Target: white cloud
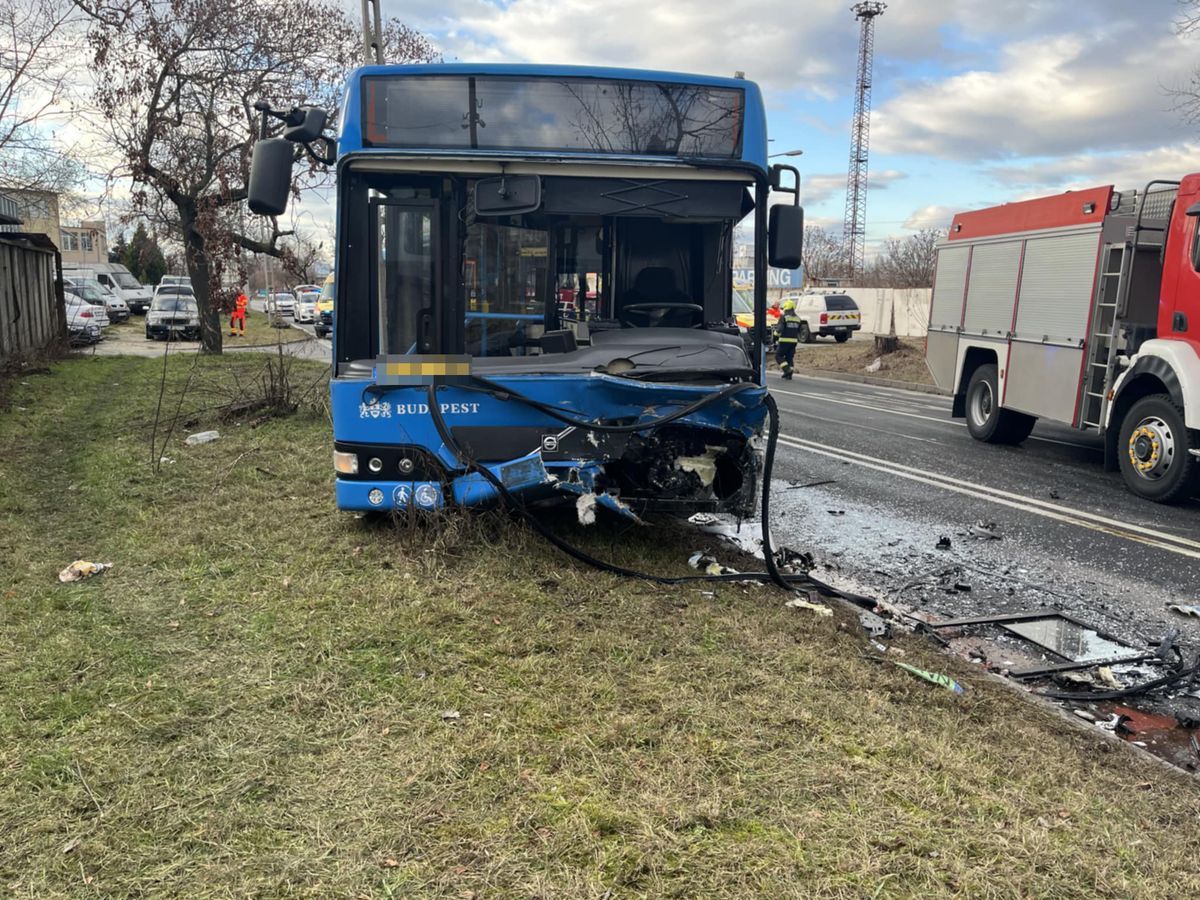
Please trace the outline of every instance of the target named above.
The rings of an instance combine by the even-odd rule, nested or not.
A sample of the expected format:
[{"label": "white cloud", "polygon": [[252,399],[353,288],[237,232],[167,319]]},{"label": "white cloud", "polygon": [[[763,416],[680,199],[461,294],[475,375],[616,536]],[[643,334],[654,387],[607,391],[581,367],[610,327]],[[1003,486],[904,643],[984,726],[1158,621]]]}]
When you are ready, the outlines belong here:
[{"label": "white cloud", "polygon": [[914,231],[930,228],[941,228],[948,227],[953,216],[962,210],[945,205],[927,205],[914,210],[902,224],[903,228]]},{"label": "white cloud", "polygon": [[1109,154],[1074,154],[1051,160],[1032,162],[1026,165],[995,166],[987,170],[988,174],[1003,184],[1026,191],[1028,196],[1036,196],[1054,190],[1072,190],[1113,183],[1118,189],[1141,188],[1150,180],[1159,178],[1174,179],[1195,170],[1200,154],[1200,143],[1182,143],[1133,153]]},{"label": "white cloud", "polygon": [[998,67],[993,70],[971,70],[950,78],[924,80],[903,91],[878,109],[873,120],[873,149],[886,153],[921,154],[961,160],[985,160],[1078,153],[1088,149],[1139,148],[1178,140],[1189,132],[1163,85],[1185,83],[1191,71],[1194,47],[1172,33],[1169,18],[1152,26],[1127,21],[1111,27],[1018,41],[1004,47]]},{"label": "white cloud", "polygon": [[[819,204],[836,196],[844,197],[846,188],[847,177],[846,173],[826,173],[802,177],[801,188],[801,198],[803,203],[810,206]],[[907,177],[907,173],[894,169],[888,169],[870,173],[868,177],[868,191],[887,189],[890,184]]]}]

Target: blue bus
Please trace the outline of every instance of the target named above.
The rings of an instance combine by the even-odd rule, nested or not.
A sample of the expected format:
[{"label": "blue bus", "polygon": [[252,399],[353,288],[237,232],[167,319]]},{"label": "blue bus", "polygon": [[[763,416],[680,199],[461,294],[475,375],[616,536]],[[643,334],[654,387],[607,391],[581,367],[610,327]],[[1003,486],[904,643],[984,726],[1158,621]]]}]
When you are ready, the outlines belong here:
[{"label": "blue bus", "polygon": [[[297,145],[336,167],[337,231],[331,391],[337,504],[341,509],[386,511],[561,499],[575,503],[584,522],[600,508],[634,519],[652,511],[751,513],[760,485],[760,437],[767,414],[765,377],[766,266],[798,267],[803,223],[795,168],[768,165],[765,112],[758,86],[747,80],[635,70],[557,66],[434,64],[360,67],[347,83],[337,141],[323,137],[324,112],[301,108],[278,114],[263,104],[263,132],[254,149],[248,202],[255,213],[282,213]],[[754,333],[739,335],[731,298],[732,231],[746,216],[754,217]],[[268,133],[273,118],[285,123],[281,136]]]}]

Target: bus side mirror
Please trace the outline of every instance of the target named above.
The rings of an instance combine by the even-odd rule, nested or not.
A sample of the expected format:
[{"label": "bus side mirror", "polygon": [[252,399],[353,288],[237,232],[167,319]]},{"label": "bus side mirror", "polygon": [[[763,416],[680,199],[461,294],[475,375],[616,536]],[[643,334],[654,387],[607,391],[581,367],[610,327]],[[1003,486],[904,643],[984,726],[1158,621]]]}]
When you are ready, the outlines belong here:
[{"label": "bus side mirror", "polygon": [[283,131],[283,137],[289,141],[305,144],[312,142],[322,136],[327,120],[327,114],[324,110],[314,107],[306,107],[289,112],[288,122],[299,122],[287,128]]},{"label": "bus side mirror", "polygon": [[769,212],[768,235],[768,262],[771,267],[786,269],[795,269],[801,267],[804,224],[803,207],[784,204],[778,204],[771,207]]},{"label": "bus side mirror", "polygon": [[278,216],[286,210],[291,184],[295,144],[286,138],[266,138],[255,142],[252,152],[250,176],[247,191],[247,200],[250,211],[259,215]]}]

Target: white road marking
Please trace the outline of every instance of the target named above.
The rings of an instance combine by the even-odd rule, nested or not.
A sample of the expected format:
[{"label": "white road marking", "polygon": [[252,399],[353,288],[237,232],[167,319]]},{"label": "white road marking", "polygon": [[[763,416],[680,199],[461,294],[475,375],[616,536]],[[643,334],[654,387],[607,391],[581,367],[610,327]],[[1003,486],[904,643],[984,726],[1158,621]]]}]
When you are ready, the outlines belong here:
[{"label": "white road marking", "polygon": [[794,411],[789,414],[812,419],[819,422],[826,422],[854,428],[867,430],[901,438],[938,445],[942,445],[941,440],[919,437],[863,424],[831,419],[827,417],[799,411]]},{"label": "white road marking", "polygon": [[[959,421],[916,413],[876,406],[864,403],[847,400],[842,400],[813,393],[789,391],[773,387],[771,392],[876,411],[889,414],[919,419],[953,427],[966,428],[966,423]],[[1058,445],[1099,452],[1100,448],[1090,445],[1031,435],[1030,439]]]},{"label": "white road marking", "polygon": [[868,456],[802,439],[779,435],[779,441],[793,448],[825,456],[925,484],[1051,519],[1119,537],[1200,560],[1200,542],[1120,520],[1047,502],[1039,499]]}]

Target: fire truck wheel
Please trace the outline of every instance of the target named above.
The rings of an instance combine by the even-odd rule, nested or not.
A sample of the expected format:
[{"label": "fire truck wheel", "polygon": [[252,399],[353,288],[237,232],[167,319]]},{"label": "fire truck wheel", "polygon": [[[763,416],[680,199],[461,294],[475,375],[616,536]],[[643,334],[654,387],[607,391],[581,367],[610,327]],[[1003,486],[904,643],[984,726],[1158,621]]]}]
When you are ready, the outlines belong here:
[{"label": "fire truck wheel", "polygon": [[1189,434],[1181,411],[1165,393],[1144,397],[1133,404],[1120,424],[1118,450],[1120,468],[1126,485],[1137,495],[1156,502],[1170,503],[1184,500],[1196,486],[1198,465],[1196,458],[1189,454]]},{"label": "fire truck wheel", "polygon": [[1017,444],[1028,438],[1037,418],[1000,407],[997,368],[994,364],[979,366],[973,373],[968,385],[966,397],[966,415],[968,430],[975,439],[988,443],[1005,444]]}]

